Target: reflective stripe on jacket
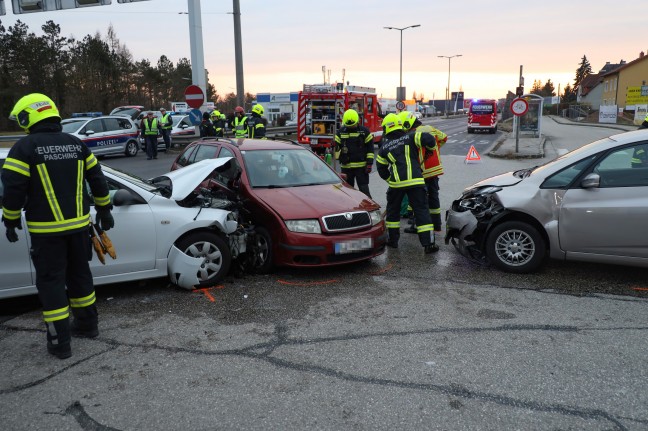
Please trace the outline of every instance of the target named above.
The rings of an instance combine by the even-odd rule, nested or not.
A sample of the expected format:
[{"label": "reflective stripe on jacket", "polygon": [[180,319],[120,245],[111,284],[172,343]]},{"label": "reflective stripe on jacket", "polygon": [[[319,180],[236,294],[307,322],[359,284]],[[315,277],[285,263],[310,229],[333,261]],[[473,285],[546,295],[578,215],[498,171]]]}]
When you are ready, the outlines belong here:
[{"label": "reflective stripe on jacket", "polygon": [[341,164],[341,168],[348,169],[364,167],[368,165],[372,165],[374,160],[374,146],[373,141],[374,137],[368,128],[361,126],[351,128],[344,126],[336,134],[335,138],[336,148],[336,153],[340,151],[339,159]]},{"label": "reflective stripe on jacket", "polygon": [[436,140],[431,134],[417,132],[413,134],[407,134],[401,130],[397,130],[384,136],[376,160],[379,175],[388,182],[390,188],[401,188],[415,186],[422,186],[425,184],[422,174],[421,164],[419,160],[419,148],[424,147],[429,151],[433,151],[436,147]]},{"label": "reflective stripe on jacket", "polygon": [[433,151],[425,150],[424,146],[419,149],[419,159],[421,160],[422,168],[422,174],[424,178],[428,178],[436,176],[442,175],[444,171],[440,157],[440,149],[447,141],[447,135],[443,132],[429,125],[424,125],[417,128],[415,132],[430,133],[436,138],[437,146]]}]

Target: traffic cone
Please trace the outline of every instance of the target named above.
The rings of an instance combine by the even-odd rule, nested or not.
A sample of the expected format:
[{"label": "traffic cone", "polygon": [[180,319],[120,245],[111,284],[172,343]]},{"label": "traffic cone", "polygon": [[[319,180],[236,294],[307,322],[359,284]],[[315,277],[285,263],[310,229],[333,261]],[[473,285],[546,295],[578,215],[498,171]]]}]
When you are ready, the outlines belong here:
[{"label": "traffic cone", "polygon": [[474,146],[472,144],[467,154],[464,162],[467,163],[479,163],[481,162],[481,158]]}]

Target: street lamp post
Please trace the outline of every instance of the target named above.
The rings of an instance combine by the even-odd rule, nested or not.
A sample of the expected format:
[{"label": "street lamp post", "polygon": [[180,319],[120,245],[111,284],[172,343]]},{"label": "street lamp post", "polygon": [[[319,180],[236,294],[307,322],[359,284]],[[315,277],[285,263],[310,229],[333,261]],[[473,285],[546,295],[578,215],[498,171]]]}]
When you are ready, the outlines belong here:
[{"label": "street lamp post", "polygon": [[448,106],[451,92],[450,91],[450,63],[452,58],[456,57],[460,57],[463,55],[459,54],[458,55],[446,56],[440,55],[437,57],[442,58],[447,58],[448,60],[448,85],[446,91],[446,119],[448,116]]},{"label": "street lamp post", "polygon": [[402,43],[403,37],[402,35],[404,30],[411,28],[420,27],[420,23],[402,28],[390,27],[383,27],[386,29],[392,29],[400,31],[400,76],[399,87],[397,93],[397,97],[399,101],[406,99],[402,84]]}]

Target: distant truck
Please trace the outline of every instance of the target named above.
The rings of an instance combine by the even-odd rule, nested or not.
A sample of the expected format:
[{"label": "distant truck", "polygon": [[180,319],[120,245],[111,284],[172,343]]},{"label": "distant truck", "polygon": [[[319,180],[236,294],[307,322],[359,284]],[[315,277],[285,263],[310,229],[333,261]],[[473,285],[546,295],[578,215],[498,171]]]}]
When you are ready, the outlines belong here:
[{"label": "distant truck", "polygon": [[478,130],[484,130],[490,133],[496,133],[498,125],[497,112],[497,101],[492,99],[479,99],[471,101],[468,111],[467,133],[473,133]]}]

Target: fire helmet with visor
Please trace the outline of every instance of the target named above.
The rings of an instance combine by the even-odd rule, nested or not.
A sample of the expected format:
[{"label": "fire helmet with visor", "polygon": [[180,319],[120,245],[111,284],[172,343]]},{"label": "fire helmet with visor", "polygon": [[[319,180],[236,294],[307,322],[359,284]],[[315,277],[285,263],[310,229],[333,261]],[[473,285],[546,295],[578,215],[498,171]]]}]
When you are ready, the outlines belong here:
[{"label": "fire helmet with visor", "polygon": [[32,93],[21,98],[15,105],[10,114],[9,119],[17,122],[20,127],[29,134],[29,129],[35,124],[47,118],[56,117],[60,122],[61,118],[58,109],[52,100],[44,94],[38,93]]}]

